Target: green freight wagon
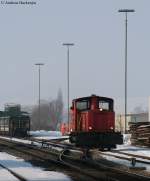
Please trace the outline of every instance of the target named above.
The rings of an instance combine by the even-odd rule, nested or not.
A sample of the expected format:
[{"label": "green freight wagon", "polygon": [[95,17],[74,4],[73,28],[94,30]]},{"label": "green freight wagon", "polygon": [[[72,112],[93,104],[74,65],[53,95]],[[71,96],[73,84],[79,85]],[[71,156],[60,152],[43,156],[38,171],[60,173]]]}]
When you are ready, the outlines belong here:
[{"label": "green freight wagon", "polygon": [[30,118],[28,113],[26,112],[22,112],[21,110],[21,106],[19,105],[10,104],[8,105],[9,104],[5,105],[5,109],[4,111],[0,111],[0,135],[4,135],[14,137],[26,137],[28,135],[28,131],[30,131]]}]

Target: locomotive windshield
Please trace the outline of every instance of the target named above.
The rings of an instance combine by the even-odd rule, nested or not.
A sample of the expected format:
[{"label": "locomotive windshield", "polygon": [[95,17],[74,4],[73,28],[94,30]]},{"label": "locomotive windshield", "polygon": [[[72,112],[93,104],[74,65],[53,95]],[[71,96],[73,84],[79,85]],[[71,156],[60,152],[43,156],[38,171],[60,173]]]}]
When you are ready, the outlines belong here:
[{"label": "locomotive windshield", "polygon": [[78,110],[82,110],[81,111],[90,109],[90,100],[88,99],[89,100],[85,99],[87,100],[77,101],[76,103],[76,107]]},{"label": "locomotive windshield", "polygon": [[109,111],[113,111],[113,101],[108,99],[99,99],[99,103],[98,104],[100,111],[104,111],[102,110]]},{"label": "locomotive windshield", "polygon": [[75,100],[75,106],[77,110],[82,111],[86,111],[91,109],[92,107],[92,111],[94,109],[99,109],[101,111],[113,111],[113,99],[108,98],[104,97],[93,96],[91,97],[87,97]]}]

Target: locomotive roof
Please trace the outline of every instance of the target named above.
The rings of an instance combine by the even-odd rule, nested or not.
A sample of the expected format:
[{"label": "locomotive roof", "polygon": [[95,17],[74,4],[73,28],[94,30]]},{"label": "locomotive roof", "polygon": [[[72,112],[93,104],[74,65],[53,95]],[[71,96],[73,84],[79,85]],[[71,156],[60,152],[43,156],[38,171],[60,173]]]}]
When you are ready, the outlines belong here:
[{"label": "locomotive roof", "polygon": [[75,99],[72,100],[75,101],[79,101],[82,100],[80,101],[87,99],[91,99],[89,98],[96,97],[101,99],[105,99],[113,101],[113,99],[108,97],[104,97],[95,95],[90,95],[92,96],[83,97]]}]

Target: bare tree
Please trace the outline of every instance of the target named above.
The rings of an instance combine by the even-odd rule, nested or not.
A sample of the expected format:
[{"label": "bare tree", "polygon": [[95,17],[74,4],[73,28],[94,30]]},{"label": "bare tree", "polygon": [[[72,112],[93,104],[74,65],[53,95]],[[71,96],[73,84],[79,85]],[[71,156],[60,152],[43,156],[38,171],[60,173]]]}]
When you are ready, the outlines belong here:
[{"label": "bare tree", "polygon": [[50,110],[49,110],[51,122],[50,123],[51,127],[53,130],[57,130],[59,127],[62,120],[63,109],[63,105],[62,92],[60,88],[58,92],[57,98],[49,103],[49,106]]},{"label": "bare tree", "polygon": [[62,93],[61,89],[59,89],[58,94],[56,99],[50,101],[42,100],[41,99],[40,112],[41,125],[39,125],[38,120],[38,115],[39,117],[38,110],[38,106],[35,106],[33,109],[31,116],[31,128],[34,130],[38,130],[42,129],[47,130],[57,130],[59,127],[60,123],[62,120],[63,106],[63,102]]}]

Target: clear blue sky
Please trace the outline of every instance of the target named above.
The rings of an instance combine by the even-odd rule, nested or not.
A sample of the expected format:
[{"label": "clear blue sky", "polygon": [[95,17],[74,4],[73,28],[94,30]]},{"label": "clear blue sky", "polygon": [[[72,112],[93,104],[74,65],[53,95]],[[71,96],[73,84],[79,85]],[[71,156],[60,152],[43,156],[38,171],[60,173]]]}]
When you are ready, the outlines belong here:
[{"label": "clear blue sky", "polygon": [[[128,110],[131,110],[139,104],[146,107],[148,102],[144,102],[150,94],[150,86],[149,82],[150,72],[150,20],[149,22],[150,13],[149,9],[150,5],[150,0],[144,0],[140,1],[134,0],[71,0],[35,0],[37,5],[4,5],[0,4],[0,66],[0,80],[1,84],[0,95],[0,103],[1,107],[8,102],[14,102],[27,105],[36,104],[38,97],[38,73],[37,68],[34,64],[38,62],[45,63],[41,71],[41,99],[55,98],[57,94],[58,89],[61,88],[63,92],[64,103],[66,104],[67,86],[66,78],[67,74],[67,65],[66,48],[62,46],[62,42],[72,42],[76,45],[70,49],[70,100],[74,98],[94,94],[116,98],[118,110],[123,110],[124,90],[124,22],[124,14],[119,14],[117,9],[124,8],[134,8],[136,12],[129,14],[128,19],[128,95],[129,99]],[[130,100],[137,100],[137,97],[142,101],[138,103]]]}]

